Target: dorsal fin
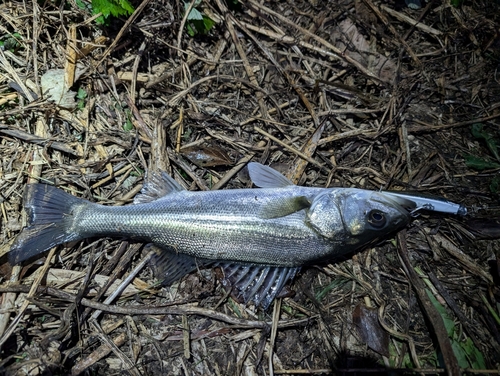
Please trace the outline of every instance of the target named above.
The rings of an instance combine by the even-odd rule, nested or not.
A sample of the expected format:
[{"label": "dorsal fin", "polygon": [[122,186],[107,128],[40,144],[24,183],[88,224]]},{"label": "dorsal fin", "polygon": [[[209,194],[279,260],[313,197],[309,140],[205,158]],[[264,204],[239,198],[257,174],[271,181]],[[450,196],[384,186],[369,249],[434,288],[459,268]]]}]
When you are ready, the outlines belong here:
[{"label": "dorsal fin", "polygon": [[146,176],[144,185],[140,192],[134,199],[134,204],[146,203],[160,199],[167,195],[185,190],[181,185],[165,172],[155,172],[149,171]]},{"label": "dorsal fin", "polygon": [[280,188],[288,186],[294,185],[290,180],[274,169],[268,166],[263,165],[255,162],[248,163],[248,169],[251,181],[258,187],[263,188]]}]

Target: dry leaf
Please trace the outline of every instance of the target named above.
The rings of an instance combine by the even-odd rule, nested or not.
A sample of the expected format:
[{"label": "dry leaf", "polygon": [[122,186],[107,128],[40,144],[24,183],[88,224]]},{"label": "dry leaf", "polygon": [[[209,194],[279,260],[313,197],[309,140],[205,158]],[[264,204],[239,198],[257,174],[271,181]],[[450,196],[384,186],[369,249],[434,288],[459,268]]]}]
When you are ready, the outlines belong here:
[{"label": "dry leaf", "polygon": [[353,313],[353,321],[361,338],[371,349],[384,356],[389,356],[389,335],[381,326],[378,320],[378,309],[370,308],[360,303],[355,309]]},{"label": "dry leaf", "polygon": [[339,24],[340,33],[334,36],[337,39],[336,44],[338,48],[345,50],[345,54],[359,62],[376,75],[384,82],[391,82],[395,79],[396,63],[375,51],[376,45],[371,45],[359,31],[355,24],[350,19],[346,19]]},{"label": "dry leaf", "polygon": [[188,158],[191,162],[200,167],[205,167],[224,166],[233,164],[232,160],[229,157],[224,151],[217,147],[213,147],[195,146],[181,149],[181,153],[184,157]]}]

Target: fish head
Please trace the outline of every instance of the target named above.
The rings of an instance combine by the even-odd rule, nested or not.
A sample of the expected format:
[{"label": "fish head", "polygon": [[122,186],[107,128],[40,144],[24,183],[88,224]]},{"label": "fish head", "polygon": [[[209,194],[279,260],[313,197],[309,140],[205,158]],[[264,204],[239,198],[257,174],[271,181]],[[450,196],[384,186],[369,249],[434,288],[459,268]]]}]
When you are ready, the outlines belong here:
[{"label": "fish head", "polygon": [[331,189],[315,197],[307,213],[306,223],[318,233],[324,237],[336,242],[343,242],[351,247],[356,248],[374,241],[407,225],[411,219],[410,211],[416,207],[412,201],[403,198],[387,195],[382,192],[371,191],[358,189]]}]

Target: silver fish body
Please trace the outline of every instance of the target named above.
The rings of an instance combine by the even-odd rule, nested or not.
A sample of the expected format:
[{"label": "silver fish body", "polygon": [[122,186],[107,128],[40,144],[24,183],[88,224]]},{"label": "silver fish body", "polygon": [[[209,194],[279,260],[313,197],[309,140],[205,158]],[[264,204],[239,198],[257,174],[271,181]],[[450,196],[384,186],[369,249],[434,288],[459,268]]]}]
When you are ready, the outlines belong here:
[{"label": "silver fish body", "polygon": [[[29,218],[29,226],[19,235],[10,252],[10,260],[15,264],[61,243],[97,236],[127,237],[152,243],[162,249],[172,260],[184,254],[182,265],[188,264],[186,271],[192,270],[194,261],[213,262],[228,267],[227,273],[249,276],[250,265],[256,265],[252,272],[262,285],[272,292],[271,301],[283,283],[273,289],[268,286],[274,284],[277,274],[286,282],[301,266],[329,260],[362,247],[406,226],[411,219],[410,210],[416,206],[404,198],[373,191],[347,188],[310,188],[295,186],[273,169],[254,163],[249,166],[251,178],[260,189],[243,189],[197,192],[186,191],[168,175],[157,176],[144,189],[136,204],[119,207],[104,206],[75,197],[51,186],[36,184],[27,186],[25,205]],[[251,279],[244,284],[246,289],[253,286],[246,299],[261,298],[262,292]]]},{"label": "silver fish body", "polygon": [[[70,231],[82,238],[97,236],[122,236],[144,240],[173,251],[204,259],[263,264],[279,266],[299,266],[329,259],[357,248],[375,239],[407,224],[410,218],[406,210],[390,206],[381,193],[351,189],[317,189],[292,186],[287,188],[244,189],[200,192],[183,191],[149,203],[119,207],[107,207],[89,203],[84,204],[75,212],[73,224]],[[273,206],[280,208],[281,203],[299,196],[311,202],[311,208],[269,219],[266,212]],[[371,223],[369,217],[375,210],[389,218],[378,229]]]}]

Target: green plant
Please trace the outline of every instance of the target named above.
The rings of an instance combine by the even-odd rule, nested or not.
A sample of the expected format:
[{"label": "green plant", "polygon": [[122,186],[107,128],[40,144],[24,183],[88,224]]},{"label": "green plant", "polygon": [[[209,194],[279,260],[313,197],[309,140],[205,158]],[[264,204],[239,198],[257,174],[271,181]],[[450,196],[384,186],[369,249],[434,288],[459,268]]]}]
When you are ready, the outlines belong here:
[{"label": "green plant", "polygon": [[491,169],[500,168],[500,164],[497,163],[486,159],[467,154],[468,155],[464,155],[465,162],[467,167],[477,170],[481,171],[487,169]]},{"label": "green plant", "polygon": [[471,130],[472,135],[476,138],[484,141],[487,147],[496,159],[496,160],[500,162],[500,156],[498,150],[497,143],[494,137],[488,132],[484,130],[483,124],[477,123],[472,125]]},{"label": "green plant", "polygon": [[450,0],[450,4],[454,7],[457,8],[461,6],[464,0]]},{"label": "green plant", "polygon": [[85,99],[86,99],[88,95],[86,91],[84,89],[80,88],[79,87],[76,97],[77,101],[78,100],[77,104],[77,108],[80,110],[83,110],[85,106]]},{"label": "green plant", "polygon": [[90,4],[87,3],[83,0],[75,0],[75,2],[78,7],[79,8],[83,10],[87,9],[91,9],[91,8]]},{"label": "green plant", "polygon": [[131,111],[127,109],[125,112],[127,116],[127,119],[123,126],[123,130],[127,132],[133,131],[134,127],[132,120],[132,115]]},{"label": "green plant", "polygon": [[333,280],[332,280],[329,284],[325,286],[315,294],[315,297],[317,301],[322,301],[327,294],[332,290],[342,286],[343,285],[347,283],[347,280],[344,278],[337,278]]},{"label": "green plant", "polygon": [[[397,362],[400,356],[403,345],[397,341],[391,341],[389,344],[389,353],[390,355],[388,359],[391,367],[395,367],[399,364]],[[399,367],[409,369],[415,368],[414,364],[409,353],[405,352],[402,360]]]},{"label": "green plant", "polygon": [[22,35],[16,32],[15,33],[3,35],[4,36],[0,36],[0,49],[5,50],[10,50],[12,53],[13,51],[21,46],[20,40],[24,39],[20,36]]},{"label": "green plant", "polygon": [[439,303],[429,289],[425,290],[431,302],[439,313],[449,336],[454,354],[457,359],[458,363],[461,368],[484,369],[486,368],[485,361],[483,355],[470,338],[462,339],[456,327],[454,320],[449,315],[445,307]]},{"label": "green plant", "polygon": [[[194,5],[188,15],[187,20],[186,27],[188,34],[192,37],[198,34],[207,35],[212,28],[215,24],[215,22],[207,16],[200,12],[196,7],[200,5],[201,1],[202,0],[198,0]],[[184,3],[185,12],[188,10],[190,3]]]},{"label": "green plant", "polygon": [[[480,123],[472,124],[471,131],[472,136],[481,142],[484,143],[490,152],[493,158],[489,157],[480,157],[470,154],[465,154],[464,157],[466,166],[475,170],[481,171],[488,169],[496,169],[500,168],[500,154],[498,148],[498,143],[495,137],[489,132],[485,130],[483,124]],[[498,193],[500,189],[500,178],[497,174],[490,183],[490,190],[494,193]]]},{"label": "green plant", "polygon": [[109,23],[109,17],[112,16],[116,17],[123,16],[128,16],[134,12],[134,8],[128,0],[92,0],[92,13],[95,14],[102,13],[102,15],[96,19],[96,22],[100,24],[105,24]]}]

